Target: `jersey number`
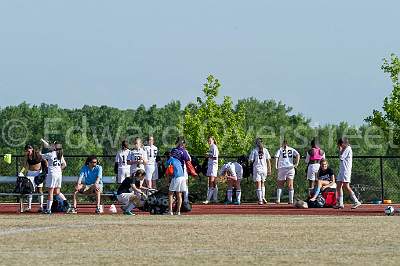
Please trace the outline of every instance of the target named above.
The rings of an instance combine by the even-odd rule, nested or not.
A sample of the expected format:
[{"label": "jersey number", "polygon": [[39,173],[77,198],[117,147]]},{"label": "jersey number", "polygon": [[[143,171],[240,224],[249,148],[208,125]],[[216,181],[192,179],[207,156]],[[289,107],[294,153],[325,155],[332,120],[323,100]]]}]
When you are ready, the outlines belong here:
[{"label": "jersey number", "polygon": [[293,152],[292,150],[288,150],[287,152],[287,150],[283,150],[282,157],[285,158],[292,158],[293,156]]},{"label": "jersey number", "polygon": [[61,166],[61,161],[56,158],[53,158],[53,166]]}]

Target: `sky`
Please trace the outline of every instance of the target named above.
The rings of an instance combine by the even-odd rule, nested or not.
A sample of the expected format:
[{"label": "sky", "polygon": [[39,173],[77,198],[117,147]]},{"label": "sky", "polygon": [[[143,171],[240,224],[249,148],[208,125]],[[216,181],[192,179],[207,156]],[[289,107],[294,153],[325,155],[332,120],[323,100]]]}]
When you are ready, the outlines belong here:
[{"label": "sky", "polygon": [[162,106],[173,100],[179,100],[184,104],[194,101],[201,93],[202,85],[209,74],[216,76],[223,84],[219,94],[231,96],[234,101],[243,98],[254,97],[261,100],[274,99],[294,108],[293,113],[301,113],[312,120],[313,125],[335,124],[343,121],[360,126],[373,109],[380,109],[384,98],[390,94],[392,88],[389,77],[380,70],[383,58],[388,58],[392,52],[400,56],[400,40],[398,16],[400,9],[400,0],[377,1],[359,0],[348,1],[306,0],[302,1],[238,0],[167,1],[91,0],[60,0],[14,1],[0,0],[0,108],[25,101],[31,104],[49,103],[69,108],[78,108],[84,105],[106,105],[124,109],[135,108],[141,104]]}]

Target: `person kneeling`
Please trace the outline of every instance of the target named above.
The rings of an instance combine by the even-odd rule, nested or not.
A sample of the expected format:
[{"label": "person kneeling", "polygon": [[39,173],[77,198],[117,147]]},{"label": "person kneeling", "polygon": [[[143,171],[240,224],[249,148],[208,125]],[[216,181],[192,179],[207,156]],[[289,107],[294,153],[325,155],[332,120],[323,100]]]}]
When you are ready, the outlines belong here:
[{"label": "person kneeling", "polygon": [[320,191],[323,191],[328,188],[335,188],[335,177],[333,171],[329,166],[328,162],[326,159],[322,159],[324,160],[321,160],[321,167],[317,174],[317,180],[316,185],[314,188],[314,194],[312,198],[310,198],[310,201],[315,201],[320,193]]},{"label": "person kneeling", "polygon": [[186,178],[185,180],[184,171],[181,162],[177,159],[171,156],[166,162],[167,174],[171,179],[169,190],[169,214],[173,216],[173,196],[175,192],[176,194],[177,201],[176,208],[176,215],[180,215],[180,212],[182,204],[182,193],[187,191]]},{"label": "person kneeling", "polygon": [[125,215],[136,215],[132,212],[135,207],[139,205],[141,198],[144,194],[144,193],[140,184],[142,183],[146,175],[145,171],[139,168],[132,176],[124,179],[124,180],[118,189],[117,193],[117,197],[118,201],[122,204],[121,208]]}]

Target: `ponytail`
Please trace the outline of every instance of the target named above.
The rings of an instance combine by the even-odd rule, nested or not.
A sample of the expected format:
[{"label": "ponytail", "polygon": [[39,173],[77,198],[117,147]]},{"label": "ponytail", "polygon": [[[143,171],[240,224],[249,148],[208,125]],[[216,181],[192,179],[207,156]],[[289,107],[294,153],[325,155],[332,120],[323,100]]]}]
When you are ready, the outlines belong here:
[{"label": "ponytail", "polygon": [[261,138],[256,138],[256,139],[255,143],[257,148],[258,148],[258,152],[259,156],[263,156],[264,154],[264,146]]}]

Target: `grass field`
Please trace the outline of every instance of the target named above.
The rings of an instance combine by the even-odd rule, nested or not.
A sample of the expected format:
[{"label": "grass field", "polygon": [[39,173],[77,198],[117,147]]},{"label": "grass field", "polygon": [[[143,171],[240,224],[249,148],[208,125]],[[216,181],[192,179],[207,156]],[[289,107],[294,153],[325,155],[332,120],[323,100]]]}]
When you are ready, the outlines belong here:
[{"label": "grass field", "polygon": [[400,216],[390,217],[366,217],[270,216],[183,216],[179,217],[155,216],[143,216],[127,217],[123,216],[63,215],[42,216],[38,215],[0,215],[0,265],[77,264],[121,265],[146,264],[169,265],[263,265],[291,264],[296,265],[350,264],[357,265],[400,265],[400,240],[399,236]]}]

